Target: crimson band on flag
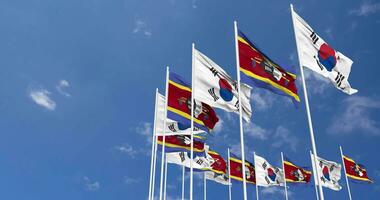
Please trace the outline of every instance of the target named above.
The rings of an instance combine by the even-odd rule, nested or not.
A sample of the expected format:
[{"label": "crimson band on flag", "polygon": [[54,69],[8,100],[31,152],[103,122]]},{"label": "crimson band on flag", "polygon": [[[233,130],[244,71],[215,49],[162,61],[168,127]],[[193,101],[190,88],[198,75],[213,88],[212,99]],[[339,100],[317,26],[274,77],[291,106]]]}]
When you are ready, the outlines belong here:
[{"label": "crimson band on flag", "polygon": [[[191,114],[191,95],[192,91],[188,83],[181,77],[175,73],[171,72],[169,76],[168,106],[168,118],[177,121],[181,124],[185,126],[190,127]],[[215,125],[219,120],[215,112],[212,107],[204,103],[194,100],[194,126],[195,126],[205,131],[209,131],[213,129]]]}]

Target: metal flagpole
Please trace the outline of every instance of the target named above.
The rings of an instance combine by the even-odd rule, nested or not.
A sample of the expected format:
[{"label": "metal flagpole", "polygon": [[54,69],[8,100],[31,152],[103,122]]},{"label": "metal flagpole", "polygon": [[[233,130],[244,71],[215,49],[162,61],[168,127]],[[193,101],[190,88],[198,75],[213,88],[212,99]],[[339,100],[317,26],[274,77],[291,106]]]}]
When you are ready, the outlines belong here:
[{"label": "metal flagpole", "polygon": [[[313,173],[312,171],[313,175],[314,181],[316,184],[316,179],[317,179],[315,171],[316,171],[316,167],[313,161],[314,160],[310,160],[312,161],[312,167]],[[314,186],[315,184],[316,199],[319,200],[318,189],[318,187],[315,183]],[[312,157],[312,153],[313,152],[309,151],[310,155],[310,158],[313,159]]]},{"label": "metal flagpole", "polygon": [[[256,189],[256,200],[259,200],[259,195],[258,188],[259,190],[257,182],[257,178],[255,176],[256,180],[256,185],[255,183]],[[254,161],[256,159],[256,155],[254,151]]]},{"label": "metal flagpole", "polygon": [[232,196],[231,187],[232,187],[231,183],[231,179],[230,166],[230,151],[228,147],[228,171],[229,185],[229,200],[232,200]]},{"label": "metal flagpole", "polygon": [[[317,163],[317,153],[314,135],[312,123],[311,115],[309,106],[308,97],[305,80],[303,70],[301,63],[299,64],[301,75],[301,80],[302,78],[304,96],[307,114],[310,134],[312,146],[313,153],[315,164]],[[298,44],[297,39],[295,28],[294,18],[293,13],[294,12],[292,3],[290,4],[292,15],[293,25],[295,37],[296,45],[297,47],[298,59],[300,59],[300,55],[299,48]],[[324,200],[323,190],[321,185],[320,182],[319,177],[317,180],[319,191],[320,199],[323,200]],[[319,176],[320,178],[318,170],[316,170],[316,174],[318,178]]]},{"label": "metal flagpole", "polygon": [[282,163],[284,178],[283,176],[284,180],[284,184],[285,192],[285,199],[288,200],[287,186],[286,181],[286,177],[285,168],[283,154],[281,151],[281,155]]},{"label": "metal flagpole", "polygon": [[185,190],[184,192],[185,188],[184,190],[185,186],[184,188],[185,182],[185,166],[182,166],[182,200],[184,200],[184,194]]},{"label": "metal flagpole", "polygon": [[[165,154],[165,131],[163,131],[162,135],[163,135],[162,143],[161,160],[161,165],[160,184],[160,191],[159,200],[163,200],[162,196],[163,190],[163,184],[164,172]],[[169,77],[169,68],[167,65],[166,74],[166,82],[165,101],[164,117],[163,126],[163,130],[167,130],[166,129],[166,125],[167,111],[168,93]]]},{"label": "metal flagpole", "polygon": [[156,123],[157,113],[157,109],[158,103],[157,105],[158,97],[158,88],[156,88],[155,97],[155,101],[154,122],[152,134],[152,140],[151,163],[150,172],[149,189],[149,195],[148,199],[152,200],[152,189],[154,186],[153,182],[152,184],[153,176],[153,163],[155,162],[154,157],[155,138],[156,132]]},{"label": "metal flagpole", "polygon": [[191,91],[192,91],[191,98],[191,114],[190,112],[191,118],[191,140],[190,165],[190,200],[193,200],[193,149],[194,151],[193,138],[194,120],[194,79],[195,75],[194,60],[194,53],[195,45],[196,44],[192,43],[192,74]]},{"label": "metal flagpole", "polygon": [[151,200],[155,199],[154,198],[155,188],[155,182],[156,172],[156,168],[157,152],[157,141],[158,137],[156,133],[155,132],[154,142],[155,146],[154,144],[154,154],[153,169],[152,185],[152,187]]},{"label": "metal flagpole", "polygon": [[164,200],[166,200],[166,195],[167,197],[166,193],[167,185],[167,165],[168,167],[167,159],[165,159],[165,171],[164,186],[164,198],[163,196]]},{"label": "metal flagpole", "polygon": [[237,22],[235,20],[234,22],[234,26],[235,44],[236,62],[237,78],[238,86],[239,106],[239,114],[240,134],[241,151],[242,161],[242,166],[243,186],[243,192],[244,200],[247,200],[247,194],[245,170],[245,160],[244,141],[243,127],[242,114],[241,94],[240,74],[240,69],[239,71],[240,65],[239,56],[237,32],[238,32],[237,26]]},{"label": "metal flagpole", "polygon": [[351,193],[350,189],[347,175],[345,166],[345,162],[344,161],[342,148],[340,145],[340,152],[342,160],[342,163],[345,175],[347,187],[348,192],[349,196],[349,199],[352,200]]},{"label": "metal flagpole", "polygon": [[207,183],[206,176],[206,172],[202,173],[204,174],[204,200],[207,200]]}]

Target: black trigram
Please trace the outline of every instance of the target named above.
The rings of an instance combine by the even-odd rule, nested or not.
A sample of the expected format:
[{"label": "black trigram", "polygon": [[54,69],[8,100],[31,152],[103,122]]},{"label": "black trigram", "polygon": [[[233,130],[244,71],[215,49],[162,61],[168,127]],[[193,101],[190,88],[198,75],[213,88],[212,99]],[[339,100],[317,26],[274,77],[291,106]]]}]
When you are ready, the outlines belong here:
[{"label": "black trigram", "polygon": [[237,110],[239,111],[239,101],[236,101],[235,105],[234,105]]},{"label": "black trigram", "polygon": [[267,163],[265,161],[262,165],[262,166],[265,170],[267,167]]},{"label": "black trigram", "polygon": [[310,36],[314,44],[316,44],[316,43],[319,39],[319,37],[314,33],[316,32],[312,32]]},{"label": "black trigram", "polygon": [[197,164],[202,165],[203,164],[203,160],[199,159],[196,161]]},{"label": "black trigram", "polygon": [[345,76],[343,76],[339,71],[338,74],[335,79],[335,81],[338,87],[340,88],[341,84],[345,78]]},{"label": "black trigram", "polygon": [[272,183],[271,182],[267,176],[266,175],[265,180],[267,183],[268,184]]},{"label": "black trigram", "polygon": [[177,132],[175,128],[174,123],[173,123],[169,125],[168,128],[170,130],[173,132]]},{"label": "black trigram", "polygon": [[215,76],[217,76],[218,72],[215,68],[211,67],[210,70],[214,75]]},{"label": "black trigram", "polygon": [[183,162],[186,160],[185,156],[185,152],[180,152],[179,155],[182,163]]},{"label": "black trigram", "polygon": [[210,88],[208,91],[210,95],[211,95],[214,100],[215,101],[216,101],[220,98],[215,94],[215,88]]}]

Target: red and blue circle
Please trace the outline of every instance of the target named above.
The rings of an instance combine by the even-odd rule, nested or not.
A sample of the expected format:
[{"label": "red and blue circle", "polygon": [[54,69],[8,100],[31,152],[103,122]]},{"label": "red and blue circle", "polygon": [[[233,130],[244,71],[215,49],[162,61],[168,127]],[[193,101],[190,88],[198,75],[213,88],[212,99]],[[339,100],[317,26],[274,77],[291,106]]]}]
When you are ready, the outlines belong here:
[{"label": "red and blue circle", "polygon": [[318,53],[318,57],[320,64],[321,64],[329,71],[330,71],[336,66],[337,60],[335,54],[335,50],[332,48],[326,43],[325,43],[321,45],[319,50]]},{"label": "red and blue circle", "polygon": [[330,175],[329,170],[327,166],[324,166],[322,170],[323,176],[325,178],[329,181],[330,181]]},{"label": "red and blue circle", "polygon": [[219,78],[219,86],[220,90],[219,92],[222,99],[227,102],[231,101],[233,98],[232,87],[228,82],[227,80],[221,78],[220,80]]},{"label": "red and blue circle", "polygon": [[268,168],[267,170],[268,176],[271,180],[272,181],[274,182],[276,179],[276,174],[273,170],[272,168]]}]

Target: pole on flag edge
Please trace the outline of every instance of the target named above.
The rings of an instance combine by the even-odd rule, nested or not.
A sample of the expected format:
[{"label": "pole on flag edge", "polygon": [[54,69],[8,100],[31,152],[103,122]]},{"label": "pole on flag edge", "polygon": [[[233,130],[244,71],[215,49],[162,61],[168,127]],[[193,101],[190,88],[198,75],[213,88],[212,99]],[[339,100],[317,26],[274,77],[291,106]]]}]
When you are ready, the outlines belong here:
[{"label": "pole on flag edge", "polygon": [[167,110],[168,94],[169,76],[169,66],[167,66],[166,70],[166,74],[165,99],[164,117],[163,126],[163,134],[161,159],[161,165],[160,184],[160,191],[159,200],[164,200],[162,199],[163,185],[164,171],[165,153],[165,130],[166,126]]},{"label": "pole on flag edge", "polygon": [[284,163],[283,152],[281,152],[281,158],[282,162],[283,174],[284,181],[285,195],[285,199],[288,200],[288,194],[287,189],[286,178],[285,167]]},{"label": "pole on flag edge", "polygon": [[343,167],[346,181],[347,187],[349,198],[351,200],[352,200],[352,198],[349,184],[347,174],[344,160],[343,155],[343,151],[341,146],[339,146],[340,150],[340,151],[342,162]]},{"label": "pole on flag edge", "polygon": [[156,88],[155,93],[155,104],[154,115],[154,119],[153,123],[154,123],[153,127],[152,136],[152,143],[151,160],[150,174],[149,187],[149,195],[148,199],[151,200],[152,200],[152,196],[155,196],[153,195],[152,194],[152,189],[154,188],[153,179],[154,174],[153,173],[153,168],[155,160],[155,151],[154,153],[155,148],[156,126],[157,110],[158,92],[158,88]]},{"label": "pole on flag edge", "polygon": [[[314,165],[316,165],[317,161],[317,153],[314,135],[313,130],[312,122],[309,105],[307,92],[305,80],[304,76],[303,69],[300,62],[299,63],[300,70],[301,76],[301,80],[302,78],[304,96],[306,109],[307,113],[309,129],[311,139],[313,154],[314,161]],[[296,44],[297,49],[298,59],[300,59],[300,55],[299,48],[298,44],[297,39],[294,20],[293,12],[294,12],[292,3],[290,4],[292,20],[294,33]],[[316,183],[317,181],[319,191],[320,199],[323,200],[324,200],[323,191],[319,178],[317,178]],[[316,168],[316,173],[317,177],[320,177],[319,174],[318,170]]]},{"label": "pole on flag edge", "polygon": [[244,200],[247,200],[247,191],[245,171],[245,155],[243,126],[242,116],[242,112],[241,93],[240,72],[239,67],[240,69],[239,52],[238,48],[238,44],[237,31],[238,33],[237,27],[237,23],[238,22],[234,21],[234,25],[235,45],[236,63],[237,77],[238,87],[239,107],[239,116],[240,136],[241,150],[242,162],[242,166],[243,186],[243,192]]},{"label": "pole on flag edge", "polygon": [[196,44],[192,43],[192,72],[191,91],[191,114],[190,112],[191,118],[191,140],[191,150],[190,155],[191,153],[190,160],[190,192],[189,190],[190,196],[189,200],[193,200],[193,160],[193,138],[194,120],[194,90],[194,78],[195,74],[194,65],[194,53],[195,45]]}]

